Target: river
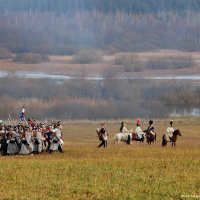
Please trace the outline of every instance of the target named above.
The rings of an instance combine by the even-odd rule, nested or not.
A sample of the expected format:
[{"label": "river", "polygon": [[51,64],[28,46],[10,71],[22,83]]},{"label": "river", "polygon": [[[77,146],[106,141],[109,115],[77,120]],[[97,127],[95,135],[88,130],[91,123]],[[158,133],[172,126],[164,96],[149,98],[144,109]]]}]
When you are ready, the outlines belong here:
[{"label": "river", "polygon": [[[9,73],[5,71],[0,71],[0,78],[3,78],[10,75],[10,76],[23,78],[30,79],[48,79],[64,81],[65,80],[71,80],[79,78],[78,76],[59,75],[57,74],[50,74],[39,72],[34,72],[18,71],[14,73]],[[113,77],[113,79],[124,80],[166,80],[183,80],[196,81],[200,81],[200,75],[182,75],[176,76],[176,75],[174,76],[148,76],[150,77],[144,76],[117,76]],[[97,81],[106,79],[106,77],[100,76],[87,76],[83,78],[87,80],[92,80]]]}]

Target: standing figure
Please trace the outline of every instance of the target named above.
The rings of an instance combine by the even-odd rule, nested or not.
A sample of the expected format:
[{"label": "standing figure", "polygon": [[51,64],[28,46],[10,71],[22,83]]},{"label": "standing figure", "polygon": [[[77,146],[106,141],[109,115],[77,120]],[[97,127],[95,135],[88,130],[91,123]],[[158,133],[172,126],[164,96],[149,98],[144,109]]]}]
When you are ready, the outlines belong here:
[{"label": "standing figure", "polygon": [[48,126],[45,133],[45,139],[47,143],[47,151],[49,151],[51,145],[52,139],[52,127],[50,126]]},{"label": "standing figure", "polygon": [[31,127],[29,126],[27,126],[26,135],[26,137],[25,135],[28,145],[28,149],[29,147],[30,154],[32,154],[34,145],[33,144],[33,132]]},{"label": "standing figure", "polygon": [[63,143],[62,133],[58,126],[57,125],[56,123],[54,126],[54,129],[52,133],[52,141],[50,146],[49,153],[53,153],[51,152],[56,151],[58,150],[60,153],[64,153],[63,152],[62,146],[64,142]]},{"label": "standing figure", "polygon": [[18,154],[19,150],[20,150],[19,145],[17,141],[17,136],[19,135],[15,132],[15,128],[13,131],[10,127],[7,134],[8,137],[7,140],[8,138],[7,143],[7,154],[10,155],[14,155]]},{"label": "standing figure", "polygon": [[108,134],[106,129],[106,125],[105,122],[101,122],[100,124],[101,126],[102,127],[97,129],[97,134],[99,138],[99,140],[102,142],[97,146],[99,147],[104,146],[104,148],[107,147],[107,138]]},{"label": "standing figure", "polygon": [[42,144],[43,146],[43,141],[44,139],[42,135],[41,130],[37,128],[35,128],[35,130],[33,132],[33,153],[36,153],[37,154],[42,152],[43,151],[43,147]]},{"label": "standing figure", "polygon": [[7,133],[6,135],[7,131],[5,125],[2,123],[0,127],[1,141],[1,154],[4,156],[8,155],[7,154],[7,145],[8,147],[7,140]]},{"label": "standing figure", "polygon": [[24,130],[21,136],[21,148],[19,152],[20,155],[26,155],[30,154],[29,144],[27,138],[28,140],[27,135],[27,128],[29,127],[24,127]]}]

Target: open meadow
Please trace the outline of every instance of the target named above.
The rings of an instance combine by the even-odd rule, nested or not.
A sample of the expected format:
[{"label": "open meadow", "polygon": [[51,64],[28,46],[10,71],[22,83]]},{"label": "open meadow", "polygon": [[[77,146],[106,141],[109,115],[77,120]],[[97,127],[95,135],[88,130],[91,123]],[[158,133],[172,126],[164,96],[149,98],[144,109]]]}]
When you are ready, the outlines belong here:
[{"label": "open meadow", "polygon": [[[113,146],[113,140],[114,134],[118,132],[120,121],[107,121],[107,128],[109,133],[108,144],[108,148],[96,148],[98,141],[95,131],[100,122],[88,121],[71,121],[64,123],[64,132],[65,142],[63,154],[56,152],[50,155],[46,153],[41,155],[27,156],[14,156],[0,157],[0,178],[1,182],[0,193],[0,199],[8,200],[13,199],[26,200],[43,200],[47,199],[51,200],[56,199],[64,200],[69,199],[104,199],[108,200],[115,199],[131,199],[135,200],[151,199],[155,200],[184,199],[196,199],[200,198],[200,122],[200,118],[181,118],[174,119],[174,127],[181,130],[182,136],[178,137],[176,149],[169,146],[165,148],[161,148],[161,138],[163,133],[168,125],[168,119],[158,120],[154,120],[154,125],[157,135],[156,145],[148,146],[145,141],[141,146],[136,141],[130,146],[123,143]],[[124,120],[129,128],[135,128],[135,120]],[[142,128],[144,129],[148,126],[148,121],[142,120]]]}]

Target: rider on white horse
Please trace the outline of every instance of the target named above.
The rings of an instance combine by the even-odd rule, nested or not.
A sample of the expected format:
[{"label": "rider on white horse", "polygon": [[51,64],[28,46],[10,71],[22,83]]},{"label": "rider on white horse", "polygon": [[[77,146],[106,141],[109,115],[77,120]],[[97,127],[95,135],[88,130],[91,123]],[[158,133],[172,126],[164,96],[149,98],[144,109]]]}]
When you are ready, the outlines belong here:
[{"label": "rider on white horse", "polygon": [[119,132],[125,134],[129,135],[127,134],[129,134],[129,130],[127,129],[127,125],[123,122],[125,121],[121,121],[121,125],[120,130]]},{"label": "rider on white horse", "polygon": [[123,134],[124,134],[124,135],[127,140],[129,135],[131,138],[131,133],[132,131],[127,129],[127,125],[123,122],[125,121],[121,121],[121,126],[119,132]]}]

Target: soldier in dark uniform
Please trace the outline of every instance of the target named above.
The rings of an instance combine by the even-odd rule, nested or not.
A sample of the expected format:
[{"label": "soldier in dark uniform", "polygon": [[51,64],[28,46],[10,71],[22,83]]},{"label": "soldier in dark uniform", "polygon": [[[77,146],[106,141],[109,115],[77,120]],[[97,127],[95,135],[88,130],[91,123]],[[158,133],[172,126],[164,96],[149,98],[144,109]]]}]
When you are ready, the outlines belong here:
[{"label": "soldier in dark uniform", "polygon": [[5,125],[2,124],[0,127],[1,141],[1,154],[4,156],[8,155],[7,154],[7,145],[8,147],[7,140],[7,134],[6,136],[7,131]]},{"label": "soldier in dark uniform", "polygon": [[153,132],[155,132],[153,124],[153,121],[151,119],[149,122],[149,127],[148,125],[147,131],[155,136],[155,133]]},{"label": "soldier in dark uniform", "polygon": [[97,129],[97,133],[99,137],[99,140],[102,142],[97,146],[99,147],[104,146],[104,149],[107,145],[107,134],[108,136],[106,128],[105,123],[101,122],[101,128]]}]

